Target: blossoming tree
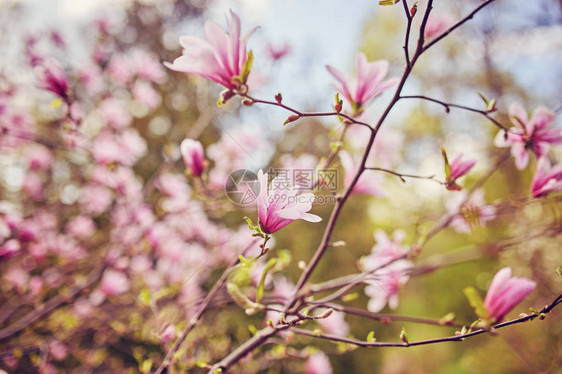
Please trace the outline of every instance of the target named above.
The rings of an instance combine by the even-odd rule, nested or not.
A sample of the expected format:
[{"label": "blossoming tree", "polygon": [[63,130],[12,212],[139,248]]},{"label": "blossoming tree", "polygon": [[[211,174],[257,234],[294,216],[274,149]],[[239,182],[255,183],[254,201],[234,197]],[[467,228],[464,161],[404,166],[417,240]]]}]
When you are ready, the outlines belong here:
[{"label": "blossoming tree", "polygon": [[[259,60],[281,65],[293,49],[268,43],[260,54],[250,38],[258,28],[248,28],[234,10],[227,11],[226,29],[214,22],[205,23],[204,37],[180,36],[181,57],[173,44],[151,52],[125,42],[128,29],[151,36],[169,35],[166,22],[176,10],[189,18],[201,8],[174,1],[161,5],[135,4],[123,29],[104,18],[96,21],[87,63],[71,66],[62,58],[69,47],[58,31],[26,38],[24,52],[25,65],[33,70],[33,85],[23,85],[5,73],[0,93],[0,152],[3,171],[0,207],[0,265],[2,280],[0,302],[0,372],[247,372],[369,372],[375,366],[391,373],[390,360],[380,361],[389,347],[438,350],[447,342],[459,342],[455,349],[466,352],[524,326],[532,336],[547,348],[556,333],[537,328],[537,319],[556,327],[560,292],[559,210],[562,170],[557,160],[562,137],[555,110],[541,104],[531,114],[508,93],[480,94],[482,102],[473,106],[429,96],[435,89],[422,89],[424,60],[431,60],[441,45],[500,0],[471,1],[457,18],[444,12],[436,1],[381,0],[380,8],[394,12],[400,43],[396,61],[371,57],[368,49],[357,54],[354,75],[327,64],[335,100],[315,103],[322,109],[309,111],[286,103],[291,99],[279,93],[270,98],[259,94],[268,72]],[[468,115],[473,127],[456,144],[430,131],[428,121],[414,129],[393,126],[413,119],[393,116],[403,104],[441,109],[444,123],[457,112]],[[225,128],[217,118],[243,118],[243,113],[259,111],[267,126],[284,128],[278,143],[266,132],[242,126]],[[479,153],[467,146],[476,126],[484,128]],[[537,371],[550,369],[552,359],[527,359]],[[424,134],[434,140],[436,147],[418,147],[413,140]],[[283,110],[285,123],[269,123],[267,112]],[[421,371],[436,371],[435,365],[453,365],[438,358]],[[248,160],[261,153],[260,166],[250,171]],[[155,27],[149,32],[139,25],[147,23]],[[517,342],[531,352],[529,341]],[[405,150],[418,153],[409,161]]]}]

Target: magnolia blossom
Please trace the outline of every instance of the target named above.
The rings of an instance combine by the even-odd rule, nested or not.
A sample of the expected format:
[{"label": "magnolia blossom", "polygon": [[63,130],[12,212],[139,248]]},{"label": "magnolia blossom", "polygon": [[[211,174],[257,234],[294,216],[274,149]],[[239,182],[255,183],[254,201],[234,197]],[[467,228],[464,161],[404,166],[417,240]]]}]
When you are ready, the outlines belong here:
[{"label": "magnolia blossom", "polygon": [[308,358],[305,364],[305,374],[332,374],[332,368],[328,357],[325,353],[321,352],[317,352]]},{"label": "magnolia blossom", "polygon": [[397,259],[405,255],[408,251],[409,247],[402,244],[403,240],[405,239],[406,233],[402,230],[395,230],[391,239],[383,230],[378,229],[374,234],[374,237],[376,241],[376,245],[371,250],[371,254],[364,258],[364,264],[368,270],[392,260]]},{"label": "magnolia blossom", "polygon": [[357,77],[348,77],[330,65],[326,66],[328,70],[340,84],[334,87],[343,95],[353,108],[354,112],[358,112],[367,102],[387,89],[397,84],[398,80],[393,78],[385,80],[389,66],[388,61],[382,60],[368,62],[366,57],[363,53],[359,53],[356,61]]},{"label": "magnolia blossom", "polygon": [[538,167],[531,184],[531,192],[534,197],[545,196],[552,192],[562,190],[562,164],[553,165],[552,167],[547,157],[542,157],[538,162]]},{"label": "magnolia blossom", "polygon": [[314,194],[310,193],[299,194],[298,188],[293,187],[289,182],[279,177],[274,178],[268,188],[268,174],[260,170],[258,174],[258,180],[260,184],[260,190],[257,202],[259,221],[260,226],[263,231],[268,234],[273,233],[286,226],[294,220],[301,219],[311,222],[317,222],[322,221],[320,217],[313,214],[307,213],[312,207],[312,203],[314,199]]},{"label": "magnolia blossom", "polygon": [[[187,73],[194,73],[216,82],[231,90],[238,88],[245,83],[245,77],[241,76],[247,58],[246,47],[247,40],[256,29],[251,30],[242,36],[240,34],[240,21],[238,15],[231,10],[231,21],[227,17],[228,34],[219,25],[213,22],[206,22],[205,27],[206,40],[188,35],[180,37],[180,43],[184,49],[182,56],[178,57],[172,64],[166,62],[165,66],[172,70]],[[238,77],[242,81],[237,81],[234,77]]]},{"label": "magnolia blossom", "polygon": [[204,151],[203,147],[200,142],[195,140],[186,138],[182,142],[180,146],[180,150],[186,167],[191,173],[193,176],[197,177],[201,176],[205,168],[205,160]]},{"label": "magnolia blossom", "polygon": [[497,272],[492,281],[484,301],[484,306],[488,314],[488,317],[496,323],[500,322],[506,314],[530,294],[536,288],[536,283],[525,278],[511,277],[511,268],[507,267]]},{"label": "magnolia blossom", "polygon": [[[352,190],[352,193],[359,194],[371,195],[380,197],[385,195],[384,194],[380,187],[382,180],[380,174],[367,171],[362,174]],[[345,170],[344,179],[344,184],[346,188],[350,186],[358,169],[358,166],[350,154],[345,151],[340,151],[339,155],[341,163]]]},{"label": "magnolia blossom", "polygon": [[456,179],[457,179],[466,174],[472,169],[476,162],[475,160],[462,160],[463,154],[458,154],[449,165],[450,167],[450,174],[447,179],[446,184],[447,182],[447,189],[452,190],[461,190],[461,187],[456,184]]},{"label": "magnolia blossom", "polygon": [[[411,270],[413,266],[411,262],[406,260],[398,260],[370,274],[365,282],[367,285],[364,291],[366,295],[370,298],[367,307],[369,311],[376,313],[383,309],[387,302],[391,309],[395,309],[399,306],[398,299],[399,293],[409,279]],[[366,267],[367,272],[373,268]],[[382,262],[379,266],[385,265]]]},{"label": "magnolia blossom", "polygon": [[268,43],[266,47],[267,48],[267,52],[269,56],[272,60],[276,61],[284,57],[289,54],[290,54],[292,49],[290,45],[286,43],[282,45],[274,45],[270,43]]},{"label": "magnolia blossom", "polygon": [[447,202],[449,214],[456,214],[451,221],[451,225],[457,232],[469,234],[475,226],[483,226],[489,221],[493,220],[496,214],[496,210],[494,206],[485,204],[484,191],[480,189],[473,192],[467,200],[466,198],[467,194],[462,192]]},{"label": "magnolia blossom", "polygon": [[53,59],[48,59],[43,62],[38,71],[39,87],[49,91],[66,100],[68,96],[68,80],[64,71],[58,62]]},{"label": "magnolia blossom", "polygon": [[537,108],[529,119],[526,111],[519,103],[513,103],[509,109],[510,119],[515,126],[510,129],[506,137],[504,132],[500,130],[495,139],[495,145],[499,147],[511,147],[511,153],[515,160],[516,168],[523,169],[527,166],[529,159],[529,152],[531,151],[535,154],[537,158],[541,158],[547,152],[550,145],[555,145],[562,144],[562,130],[551,127],[555,120],[556,114],[549,109],[543,106]]}]

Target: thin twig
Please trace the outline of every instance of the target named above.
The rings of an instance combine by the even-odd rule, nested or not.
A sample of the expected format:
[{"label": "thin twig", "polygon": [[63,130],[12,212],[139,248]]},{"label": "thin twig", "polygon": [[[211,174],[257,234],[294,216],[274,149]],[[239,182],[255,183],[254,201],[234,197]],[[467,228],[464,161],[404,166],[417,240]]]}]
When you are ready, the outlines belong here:
[{"label": "thin twig", "polygon": [[449,103],[422,95],[407,95],[399,97],[402,99],[419,99],[429,101],[438,104],[442,105],[445,109],[448,114],[451,108],[455,108],[464,110],[479,114],[483,116],[490,121],[495,125],[504,131],[508,132],[509,130],[495,119],[489,115],[489,113],[484,110],[481,110],[461,105]]}]

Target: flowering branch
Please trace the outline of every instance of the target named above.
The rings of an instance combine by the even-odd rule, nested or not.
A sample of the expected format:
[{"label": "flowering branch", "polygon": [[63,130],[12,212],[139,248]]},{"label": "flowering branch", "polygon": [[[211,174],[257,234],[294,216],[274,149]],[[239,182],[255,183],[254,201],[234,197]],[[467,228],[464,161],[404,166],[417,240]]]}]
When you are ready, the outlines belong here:
[{"label": "flowering branch", "polygon": [[[467,333],[441,338],[423,340],[411,342],[405,342],[401,343],[395,342],[369,342],[360,340],[344,338],[343,337],[327,334],[319,333],[299,328],[294,328],[290,330],[297,334],[312,337],[330,340],[336,342],[341,342],[363,347],[401,347],[406,348],[412,346],[426,345],[451,341],[462,341],[467,338],[491,331],[487,329],[480,329]],[[538,315],[534,313],[529,315],[525,315],[516,319],[498,324],[492,326],[492,329],[499,329],[508,326],[525,322],[536,318],[543,319],[545,315],[549,313],[558,305],[562,302],[562,295],[559,295],[551,304],[544,307],[539,311]]]},{"label": "flowering branch", "polygon": [[257,99],[247,94],[239,95],[245,98],[250,101],[243,102],[247,105],[251,105],[255,103],[276,106],[282,108],[295,114],[297,117],[292,120],[291,122],[301,117],[317,117],[336,116],[344,118],[350,123],[347,124],[357,124],[368,128],[372,131],[372,127],[368,124],[364,122],[359,121],[351,116],[344,113],[338,111],[330,112],[302,112],[287,105],[286,105],[279,101],[276,102],[272,101]]}]

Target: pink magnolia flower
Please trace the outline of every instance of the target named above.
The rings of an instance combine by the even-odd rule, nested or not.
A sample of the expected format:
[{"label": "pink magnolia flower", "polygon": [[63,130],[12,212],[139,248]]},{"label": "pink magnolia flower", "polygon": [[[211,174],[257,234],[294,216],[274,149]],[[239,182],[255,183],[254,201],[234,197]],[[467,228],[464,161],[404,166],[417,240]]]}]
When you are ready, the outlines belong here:
[{"label": "pink magnolia flower", "polygon": [[494,323],[500,322],[506,314],[530,294],[536,288],[536,283],[525,278],[511,277],[511,268],[507,267],[497,272],[492,281],[484,301],[484,306],[488,314],[488,317],[492,319]]},{"label": "pink magnolia flower", "polygon": [[[354,187],[351,193],[369,195],[381,197],[385,195],[380,187],[382,180],[380,174],[373,172],[366,171],[361,176]],[[345,151],[340,151],[339,154],[340,160],[345,172],[344,177],[344,185],[346,188],[350,186],[358,169],[358,166],[355,161],[349,153]]]},{"label": "pink magnolia flower", "polygon": [[196,177],[200,177],[205,169],[205,158],[204,151],[203,147],[200,142],[192,139],[187,138],[182,141],[180,146],[180,150],[182,155],[185,166],[190,171],[192,175]]},{"label": "pink magnolia flower", "polygon": [[58,62],[53,59],[46,59],[38,69],[38,76],[39,82],[38,87],[49,91],[64,99],[68,99],[68,80],[64,71]]},{"label": "pink magnolia flower", "polygon": [[462,192],[447,202],[448,211],[452,214],[456,214],[451,221],[451,225],[457,232],[462,233],[471,234],[473,227],[484,226],[488,222],[494,219],[496,215],[496,208],[492,205],[486,205],[484,197],[484,191],[480,189],[473,192],[468,200],[466,199],[467,194]]},{"label": "pink magnolia flower", "polygon": [[317,352],[308,358],[305,364],[305,374],[332,374],[332,368],[328,357],[325,353],[321,352]]},{"label": "pink magnolia flower", "polygon": [[[165,62],[165,66],[172,70],[181,72],[198,74],[222,85],[230,90],[240,88],[240,84],[244,84],[247,77],[241,77],[247,57],[246,46],[247,41],[256,28],[251,30],[242,36],[240,34],[240,21],[238,15],[230,10],[231,20],[227,18],[228,34],[218,24],[211,22],[205,23],[205,32],[207,40],[188,35],[180,37],[180,43],[184,49],[182,56],[178,57],[172,64]],[[240,77],[240,82],[233,78]]]},{"label": "pink magnolia flower", "polygon": [[513,103],[509,109],[510,119],[515,126],[510,129],[506,139],[504,132],[500,131],[497,135],[494,142],[497,147],[511,147],[511,153],[515,160],[516,167],[521,170],[527,166],[529,158],[529,152],[531,151],[535,154],[537,158],[541,158],[547,152],[550,145],[555,145],[562,144],[562,130],[550,127],[555,121],[556,114],[549,109],[543,106],[537,108],[529,119],[527,113],[523,107],[517,103]]},{"label": "pink magnolia flower", "polygon": [[320,222],[322,218],[313,214],[307,213],[312,207],[312,203],[314,199],[314,194],[310,193],[299,194],[298,188],[293,187],[289,182],[278,177],[274,178],[268,188],[268,174],[260,170],[258,173],[258,180],[260,184],[260,191],[257,200],[258,213],[260,226],[263,231],[268,234],[273,233],[286,226],[294,220],[301,219],[310,222]]},{"label": "pink magnolia flower", "polygon": [[[411,262],[406,260],[398,260],[371,274],[365,281],[366,285],[364,292],[370,298],[367,307],[369,311],[376,313],[383,309],[387,302],[391,309],[396,309],[399,304],[398,299],[399,293],[409,279],[409,274],[413,266]],[[366,267],[367,272],[373,268]],[[382,262],[379,266],[384,265]]]},{"label": "pink magnolia flower", "polygon": [[553,165],[552,167],[547,157],[542,157],[538,162],[537,169],[531,184],[531,192],[534,197],[545,196],[552,192],[562,190],[562,164]]},{"label": "pink magnolia flower", "polygon": [[406,233],[402,230],[395,230],[391,239],[384,231],[379,229],[373,234],[377,244],[371,249],[371,254],[364,258],[365,265],[368,269],[372,269],[391,260],[399,258],[409,251],[409,247],[402,244],[403,240],[405,239]]},{"label": "pink magnolia flower", "polygon": [[346,99],[352,107],[354,112],[358,112],[367,102],[387,89],[397,84],[398,80],[393,78],[385,80],[389,66],[388,61],[382,60],[368,62],[366,56],[362,53],[358,53],[356,64],[357,70],[357,77],[348,77],[330,65],[326,66],[328,70],[340,84],[335,87]]},{"label": "pink magnolia flower", "polygon": [[450,164],[450,174],[446,181],[448,190],[461,190],[462,188],[456,184],[456,180],[462,176],[466,174],[472,169],[476,162],[475,160],[462,160],[463,155],[459,153]]}]

